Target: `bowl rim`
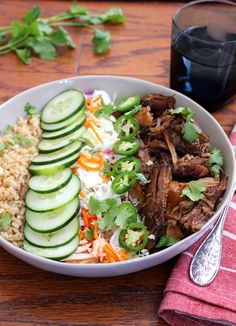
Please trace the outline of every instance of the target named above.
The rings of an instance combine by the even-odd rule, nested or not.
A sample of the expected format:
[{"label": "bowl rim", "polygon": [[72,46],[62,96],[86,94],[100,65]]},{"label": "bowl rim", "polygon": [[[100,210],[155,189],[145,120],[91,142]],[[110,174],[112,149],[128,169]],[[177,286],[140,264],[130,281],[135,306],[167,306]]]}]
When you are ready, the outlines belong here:
[{"label": "bowl rim", "polygon": [[[191,242],[191,240],[197,233],[202,235],[206,233],[212,223],[216,221],[232,191],[234,186],[234,179],[228,181],[228,188],[224,193],[221,205],[217,209],[212,216],[203,227],[202,229],[195,233],[194,233],[173,245],[155,253],[145,256],[131,259],[120,262],[108,263],[88,263],[90,264],[85,263],[75,264],[53,260],[36,255],[26,251],[25,250],[14,245],[0,235],[0,248],[2,243],[11,250],[18,254],[17,257],[24,256],[24,257],[39,263],[44,263],[53,267],[59,267],[64,266],[64,270],[87,270],[88,268],[101,270],[105,269],[108,270],[112,269],[116,266],[122,267],[139,262],[143,262],[144,263],[154,259],[165,252],[167,256],[169,252],[187,242]],[[18,96],[25,95],[38,88],[50,86],[54,84],[66,84],[70,81],[73,81],[79,79],[87,79],[96,78],[103,79],[124,80],[128,82],[135,82],[140,85],[144,83],[148,86],[149,85],[154,87],[158,86],[162,90],[176,94],[181,97],[188,99],[197,110],[204,111],[211,121],[212,119],[219,130],[224,140],[229,145],[229,156],[233,163],[233,171],[232,175],[236,176],[236,165],[233,148],[225,132],[216,119],[200,105],[186,96],[168,87],[160,85],[160,84],[142,79],[124,76],[108,75],[82,75],[80,76],[76,76],[55,80],[35,86],[17,94],[0,105],[0,110],[4,109],[12,100],[17,98]]]}]

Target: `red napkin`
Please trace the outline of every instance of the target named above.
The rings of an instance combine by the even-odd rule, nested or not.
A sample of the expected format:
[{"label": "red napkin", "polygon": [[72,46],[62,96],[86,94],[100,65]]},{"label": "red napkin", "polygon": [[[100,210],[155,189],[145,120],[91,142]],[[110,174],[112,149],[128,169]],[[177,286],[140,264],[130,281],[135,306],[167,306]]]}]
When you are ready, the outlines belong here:
[{"label": "red napkin", "polygon": [[[168,323],[173,326],[203,326],[236,325],[236,193],[231,203],[227,216],[224,228],[223,237],[223,249],[220,269],[213,283],[206,287],[200,287],[194,284],[189,277],[189,266],[193,255],[199,246],[203,239],[200,240],[186,251],[182,253],[170,277],[164,293],[164,298],[157,314]],[[236,125],[231,134],[230,141],[236,150]]]}]

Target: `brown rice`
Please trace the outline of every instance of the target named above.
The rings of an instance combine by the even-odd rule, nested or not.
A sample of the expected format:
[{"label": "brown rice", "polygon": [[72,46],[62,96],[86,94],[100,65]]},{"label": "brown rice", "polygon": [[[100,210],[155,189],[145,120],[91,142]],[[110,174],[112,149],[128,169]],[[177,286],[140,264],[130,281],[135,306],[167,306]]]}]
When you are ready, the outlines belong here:
[{"label": "brown rice", "polygon": [[28,183],[30,176],[28,168],[31,161],[37,154],[37,145],[39,141],[41,133],[39,122],[39,116],[34,115],[24,119],[20,117],[11,131],[6,132],[2,138],[0,138],[0,143],[5,143],[7,139],[12,137],[13,132],[22,135],[30,140],[29,146],[24,148],[19,145],[10,145],[0,153],[0,219],[3,214],[7,213],[11,214],[12,220],[11,224],[4,230],[0,234],[7,240],[17,246],[21,246],[24,236],[23,232],[24,222],[25,203],[24,200],[26,192],[28,188]]}]

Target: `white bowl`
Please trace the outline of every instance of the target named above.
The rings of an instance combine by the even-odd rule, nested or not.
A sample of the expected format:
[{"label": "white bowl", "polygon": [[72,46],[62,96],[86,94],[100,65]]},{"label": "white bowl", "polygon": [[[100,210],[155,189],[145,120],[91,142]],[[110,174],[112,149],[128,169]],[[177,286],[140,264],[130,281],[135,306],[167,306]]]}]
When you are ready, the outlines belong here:
[{"label": "white bowl", "polygon": [[24,261],[32,265],[42,269],[54,272],[73,276],[92,277],[117,276],[134,272],[154,266],[166,261],[177,255],[185,250],[200,238],[216,220],[222,209],[233,187],[233,178],[235,174],[235,161],[233,151],[230,143],[226,135],[221,127],[213,117],[199,105],[185,96],[168,88],[147,81],[124,77],[108,76],[84,76],[60,80],[41,85],[28,90],[14,97],[3,104],[0,108],[0,131],[7,124],[14,124],[19,116],[24,116],[24,106],[27,101],[39,108],[41,108],[54,96],[68,88],[73,88],[77,87],[85,91],[96,89],[105,89],[112,97],[115,93],[117,98],[124,97],[134,93],[142,95],[150,93],[160,93],[164,95],[175,95],[177,106],[189,106],[196,114],[196,120],[204,132],[210,136],[211,144],[219,148],[224,156],[224,166],[226,174],[229,177],[227,189],[224,195],[220,206],[212,217],[199,232],[195,233],[169,248],[145,257],[112,264],[71,264],[54,261],[34,255],[14,246],[0,236],[0,245],[10,253]]}]

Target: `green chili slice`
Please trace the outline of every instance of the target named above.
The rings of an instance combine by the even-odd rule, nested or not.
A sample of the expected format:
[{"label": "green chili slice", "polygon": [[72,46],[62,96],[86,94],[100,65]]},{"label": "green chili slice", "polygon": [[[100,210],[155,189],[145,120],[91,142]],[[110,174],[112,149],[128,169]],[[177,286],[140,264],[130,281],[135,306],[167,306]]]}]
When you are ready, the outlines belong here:
[{"label": "green chili slice", "polygon": [[148,234],[147,227],[144,225],[140,223],[130,223],[127,227],[126,229],[121,231],[119,237],[119,242],[122,247],[128,250],[136,253],[145,248],[145,247],[148,242]]}]

